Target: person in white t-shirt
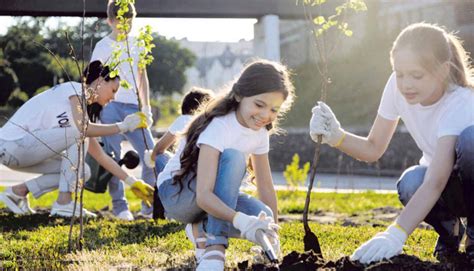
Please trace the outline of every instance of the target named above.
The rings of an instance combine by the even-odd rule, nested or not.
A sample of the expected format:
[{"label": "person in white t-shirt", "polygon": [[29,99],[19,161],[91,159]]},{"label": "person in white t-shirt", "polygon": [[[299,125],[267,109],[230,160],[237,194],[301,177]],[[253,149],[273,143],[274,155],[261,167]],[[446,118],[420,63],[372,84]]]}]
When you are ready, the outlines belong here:
[{"label": "person in white t-shirt", "polygon": [[159,174],[167,163],[172,154],[166,151],[175,143],[178,138],[185,130],[185,129],[193,118],[193,115],[197,112],[200,107],[204,105],[214,97],[213,91],[197,87],[193,87],[190,91],[185,94],[181,103],[181,114],[170,126],[167,131],[157,142],[152,150],[146,150],[144,155],[145,163],[149,168],[156,168],[157,173]]},{"label": "person in white t-shirt", "polygon": [[[241,237],[258,244],[256,232],[261,229],[273,241],[274,249],[279,253],[279,245],[277,231],[277,202],[268,159],[269,145],[269,133],[275,128],[277,117],[289,108],[293,99],[293,87],[286,69],[283,65],[269,61],[259,60],[248,64],[228,94],[210,101],[190,124],[175,155],[169,161],[157,179],[158,195],[163,205],[166,217],[175,219],[183,223],[194,225],[188,227],[196,235],[188,234],[196,249],[196,257],[199,263],[197,270],[224,270],[225,253],[229,237]],[[250,156],[258,192],[259,200],[239,191],[246,171],[246,161]]]},{"label": "person in white t-shirt", "polygon": [[[132,90],[120,86],[114,100],[110,103],[102,110],[100,118],[101,122],[105,124],[118,122],[121,121],[129,114],[141,111],[147,116],[147,126],[151,127],[153,122],[150,104],[149,93],[149,83],[146,69],[139,69],[138,64],[140,51],[140,47],[135,44],[136,38],[131,36],[126,33],[126,40],[120,41],[116,41],[120,31],[117,27],[119,21],[117,17],[119,6],[117,6],[117,1],[109,0],[107,6],[107,22],[111,28],[112,32],[107,36],[98,41],[92,53],[91,61],[95,60],[99,60],[106,64],[110,63],[112,56],[112,52],[118,48],[121,50],[120,58],[121,62],[117,67],[121,78],[127,81],[132,86]],[[121,155],[121,141],[127,140],[138,153],[141,161],[144,161],[143,153],[146,149],[150,149],[154,144],[152,135],[150,129],[140,129],[123,134],[109,136],[101,138],[105,149],[108,153],[113,153],[118,160]],[[112,212],[117,218],[130,221],[134,219],[125,196],[124,185],[115,176],[109,182],[108,190],[112,198]],[[143,180],[152,186],[155,185],[156,176],[152,168],[148,167],[143,162],[141,176]],[[128,6],[128,11],[122,16],[128,20],[130,24],[130,29],[136,14],[134,5],[131,2]],[[143,202],[139,216],[149,217],[152,213],[152,208]],[[130,58],[126,49],[129,49],[132,64],[124,60]],[[138,99],[140,99],[141,108],[140,109]],[[137,91],[134,90],[136,81]]]},{"label": "person in white t-shirt", "polygon": [[[14,170],[43,174],[24,183],[7,188],[0,196],[0,200],[13,212],[19,214],[29,214],[35,212],[29,207],[27,195],[30,191],[36,199],[46,193],[59,188],[59,194],[57,200],[52,206],[51,215],[70,217],[74,215],[79,217],[79,210],[74,208],[72,194],[75,190],[77,176],[75,169],[79,162],[78,142],[81,138],[81,133],[85,133],[85,148],[93,158],[109,171],[132,186],[132,190],[138,197],[151,203],[153,199],[153,187],[129,175],[111,158],[104,152],[94,137],[128,132],[140,127],[145,127],[145,115],[136,113],[127,116],[124,121],[112,124],[96,124],[88,120],[87,112],[82,113],[82,105],[81,101],[82,85],[77,82],[66,82],[35,96],[21,106],[0,130],[0,163]],[[103,106],[113,99],[119,85],[119,77],[109,78],[109,67],[104,67],[99,61],[94,61],[84,70],[85,84],[85,95],[89,111],[90,105],[97,104]],[[85,164],[84,168],[80,167],[77,171],[85,182],[90,176],[89,166]],[[83,209],[83,215],[91,217],[96,217],[93,213]],[[83,114],[87,123],[86,130],[82,130]]]},{"label": "person in white t-shirt", "polygon": [[343,130],[329,106],[321,102],[312,109],[313,114],[310,124],[310,134],[313,140],[317,141],[318,136],[322,136],[322,142],[330,145],[357,159],[370,162],[378,160],[384,153],[395,131],[398,122],[401,118],[407,129],[423,153],[420,164],[409,168],[403,173],[397,185],[400,200],[405,206],[400,215],[386,231],[378,234],[358,248],[352,255],[352,259],[367,263],[390,258],[400,253],[409,235],[423,220],[432,226],[439,235],[434,251],[435,256],[442,261],[448,260],[457,252],[465,229],[459,217],[467,217],[467,232],[466,251],[469,258],[474,260],[474,178],[474,87],[473,72],[469,59],[458,38],[435,25],[424,23],[416,23],[405,28],[396,39],[391,50],[391,64],[394,71],[386,84],[375,121],[367,137],[356,136]]}]

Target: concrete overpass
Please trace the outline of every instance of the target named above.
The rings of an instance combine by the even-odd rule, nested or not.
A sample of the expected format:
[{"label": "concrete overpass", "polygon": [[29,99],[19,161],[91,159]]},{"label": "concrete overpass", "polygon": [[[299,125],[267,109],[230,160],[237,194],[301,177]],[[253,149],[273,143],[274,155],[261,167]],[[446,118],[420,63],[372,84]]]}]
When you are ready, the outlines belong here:
[{"label": "concrete overpass", "polygon": [[[136,7],[139,17],[186,18],[257,18],[258,22],[254,28],[254,53],[260,57],[276,61],[280,61],[280,44],[279,19],[304,19],[303,0],[136,0]],[[77,16],[82,17],[85,2],[85,17],[105,17],[107,0],[1,0],[0,15],[19,16]],[[333,11],[336,4],[342,2],[332,0],[330,4],[323,4],[325,10]],[[323,12],[317,7],[313,7],[312,12]]]},{"label": "concrete overpass", "polygon": [[[137,12],[139,17],[213,18],[259,18],[269,14],[277,15],[283,19],[304,19],[302,4],[303,0],[141,0],[136,0],[136,4]],[[106,17],[105,7],[108,0],[5,0],[1,0],[0,15],[21,16],[83,16],[83,3],[85,2],[86,16],[91,17]],[[332,0],[330,4],[326,3],[322,6],[334,12],[334,5],[341,2]],[[319,9],[315,7],[313,12],[317,12]],[[299,5],[295,4],[298,1]]]}]

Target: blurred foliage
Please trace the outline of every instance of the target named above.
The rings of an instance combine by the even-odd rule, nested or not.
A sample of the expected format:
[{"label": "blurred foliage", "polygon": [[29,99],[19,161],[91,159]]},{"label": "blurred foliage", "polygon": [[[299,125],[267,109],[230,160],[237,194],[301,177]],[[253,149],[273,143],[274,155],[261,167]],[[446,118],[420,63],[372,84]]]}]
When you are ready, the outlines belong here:
[{"label": "blurred foliage", "polygon": [[28,94],[18,89],[16,89],[16,90],[12,92],[10,96],[9,95],[8,105],[14,108],[20,107],[22,105],[29,99]]},{"label": "blurred foliage", "polygon": [[[2,89],[0,96],[0,106],[5,104],[13,92],[18,88],[30,97],[34,96],[38,89],[44,86],[52,86],[58,83],[71,80],[78,81],[81,72],[86,63],[81,59],[89,60],[93,49],[97,41],[109,33],[110,29],[103,19],[91,18],[86,18],[83,25],[69,26],[62,24],[60,28],[47,27],[45,23],[46,18],[37,17],[17,18],[15,24],[9,27],[7,33],[0,37],[0,82]],[[180,92],[186,81],[185,70],[193,65],[196,59],[195,55],[187,49],[181,48],[178,42],[167,39],[163,37],[153,36],[153,43],[156,47],[153,51],[154,60],[147,68],[149,77],[151,91],[157,92],[161,95],[170,95],[175,92]],[[73,59],[73,55],[79,61],[79,68]],[[16,105],[22,102],[14,97]],[[54,53],[57,59],[50,54],[47,49]]]},{"label": "blurred foliage", "polygon": [[[330,106],[343,126],[366,126],[371,125],[376,116],[379,102],[386,82],[391,74],[391,67],[389,57],[389,53],[393,41],[398,33],[397,32],[389,33],[373,24],[377,13],[377,7],[369,0],[365,26],[365,35],[361,38],[361,42],[353,47],[346,53],[340,55],[336,53],[328,64],[328,72],[331,80],[328,86],[326,103]],[[282,122],[283,127],[307,127],[311,116],[311,109],[321,96],[321,76],[317,71],[318,65],[309,61],[293,69],[293,81],[295,85],[297,98],[291,110]],[[342,47],[336,47],[338,51]]]},{"label": "blurred foliage", "polygon": [[159,120],[157,125],[159,128],[163,128],[167,129],[181,113],[180,108],[181,103],[180,99],[176,99],[171,96],[164,96],[158,100],[156,99],[151,99],[150,103],[152,108],[159,109],[155,111],[160,115],[156,116],[154,112],[154,118]]},{"label": "blurred foliage", "polygon": [[10,62],[5,59],[4,56],[2,48],[0,48],[0,83],[2,87],[2,91],[0,91],[0,106],[4,106],[7,102],[8,99],[10,95],[14,90],[18,88],[18,80],[17,76],[15,72],[11,67]]},{"label": "blurred foliage", "polygon": [[307,178],[309,169],[310,167],[310,163],[308,162],[304,163],[303,167],[301,169],[300,166],[300,159],[299,154],[295,153],[290,164],[287,165],[285,170],[283,173],[289,187],[293,190],[294,190],[300,185],[304,185],[305,182]]},{"label": "blurred foliage", "polygon": [[156,46],[151,53],[154,58],[153,63],[147,68],[150,84],[150,88],[155,92],[157,92],[161,95],[170,95],[176,92],[180,93],[186,83],[186,77],[185,73],[186,69],[193,66],[196,60],[196,56],[189,50],[185,48],[181,48],[178,42],[173,40],[169,40],[164,37],[155,35],[153,41]]}]

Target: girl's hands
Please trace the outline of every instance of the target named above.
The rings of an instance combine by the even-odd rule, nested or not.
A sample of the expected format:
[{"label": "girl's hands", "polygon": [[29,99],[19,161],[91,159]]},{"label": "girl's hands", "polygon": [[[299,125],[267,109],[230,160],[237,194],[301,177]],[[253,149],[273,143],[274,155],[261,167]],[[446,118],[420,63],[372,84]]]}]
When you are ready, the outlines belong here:
[{"label": "girl's hands", "polygon": [[342,129],[340,124],[336,117],[328,105],[323,102],[319,101],[317,105],[312,109],[312,117],[310,121],[310,135],[313,141],[317,142],[318,135],[322,135],[322,143],[328,144],[334,147],[334,146],[339,145],[343,138],[345,131]]}]

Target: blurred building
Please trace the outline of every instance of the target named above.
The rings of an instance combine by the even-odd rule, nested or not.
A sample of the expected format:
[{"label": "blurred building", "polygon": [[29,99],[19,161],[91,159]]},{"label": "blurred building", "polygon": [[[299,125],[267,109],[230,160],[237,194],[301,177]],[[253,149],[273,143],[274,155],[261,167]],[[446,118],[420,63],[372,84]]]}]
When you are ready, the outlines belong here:
[{"label": "blurred building", "polygon": [[[460,37],[464,42],[465,47],[469,52],[474,52],[474,1],[468,0],[449,1],[445,0],[370,0],[366,2],[368,6],[368,11],[359,13],[348,18],[349,26],[354,31],[354,36],[350,38],[346,39],[342,36],[343,41],[337,49],[339,55],[350,52],[350,49],[360,43],[361,40],[371,38],[363,36],[369,31],[375,32],[386,36],[390,35],[392,39],[406,26],[412,23],[424,21],[430,23],[435,23],[444,26],[449,30],[457,32]],[[318,60],[318,54],[315,50],[316,46],[310,33],[311,24],[304,20],[280,20],[280,49],[282,61],[292,67],[297,66],[307,61],[313,61]],[[329,37],[330,43],[335,41]]]},{"label": "blurred building", "polygon": [[191,86],[196,86],[208,88],[218,92],[237,76],[242,69],[246,62],[250,60],[253,56],[253,42],[242,40],[238,42],[196,42],[185,39],[177,40],[181,46],[190,50],[197,56],[197,60],[195,66],[186,70],[187,82],[183,90],[187,91]]}]

